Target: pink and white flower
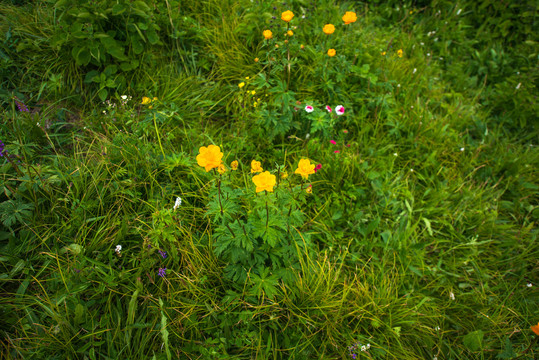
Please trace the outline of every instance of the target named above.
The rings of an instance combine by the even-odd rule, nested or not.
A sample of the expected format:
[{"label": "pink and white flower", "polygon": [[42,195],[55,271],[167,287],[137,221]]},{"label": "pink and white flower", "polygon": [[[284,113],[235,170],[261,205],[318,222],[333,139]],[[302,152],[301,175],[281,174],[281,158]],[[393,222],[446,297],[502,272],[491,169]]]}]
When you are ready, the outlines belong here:
[{"label": "pink and white flower", "polygon": [[305,110],[308,114],[309,113],[313,112],[314,108],[313,106],[309,105],[308,104],[305,108]]},{"label": "pink and white flower", "polygon": [[330,106],[326,105],[326,107],[325,107],[328,112],[331,113],[332,112],[332,108]]},{"label": "pink and white flower", "polygon": [[342,105],[338,105],[338,107],[337,105],[335,109],[337,114],[338,115],[343,115],[345,111],[345,109]]}]

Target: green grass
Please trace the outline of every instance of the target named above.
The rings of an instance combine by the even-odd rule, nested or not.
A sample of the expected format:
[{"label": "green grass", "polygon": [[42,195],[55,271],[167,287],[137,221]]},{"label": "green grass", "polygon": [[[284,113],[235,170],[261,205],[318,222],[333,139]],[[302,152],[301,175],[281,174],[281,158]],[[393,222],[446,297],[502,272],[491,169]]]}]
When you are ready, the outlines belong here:
[{"label": "green grass", "polygon": [[[111,56],[108,63],[78,66],[68,50],[51,46],[51,37],[62,32],[59,11],[48,1],[14,1],[0,5],[0,115],[0,139],[7,149],[0,161],[0,320],[1,358],[70,359],[352,359],[352,352],[363,359],[535,359],[539,353],[537,338],[530,327],[539,321],[538,213],[537,51],[533,2],[507,6],[489,2],[400,2],[293,1],[289,2],[170,1],[150,8],[162,40],[134,56],[126,39],[125,52],[142,61],[138,68],[124,72],[128,82],[110,88],[109,105],[98,100],[99,84],[84,82],[87,73],[121,61]],[[249,167],[253,158],[278,177],[287,171],[274,194],[256,193]],[[206,172],[196,161],[200,146],[220,145],[227,173]],[[300,158],[323,166],[306,181],[294,173]],[[285,41],[281,11],[293,10],[294,35]],[[342,117],[330,118],[322,106],[343,104],[346,110]],[[358,21],[344,28],[341,18],[346,10],[358,13]],[[336,32],[328,37],[320,31],[324,23],[336,24]],[[263,41],[262,30],[271,29],[275,39]],[[150,105],[140,105],[143,96],[159,98]],[[311,103],[317,108],[311,117],[303,109]],[[29,106],[29,113],[17,110],[17,101]],[[327,57],[327,48],[336,48],[337,57]],[[238,160],[239,170],[231,170],[231,161]],[[238,281],[231,269],[245,275]],[[287,74],[288,53],[293,64]],[[183,203],[173,209],[177,196]],[[485,21],[495,30],[486,32]]]}]

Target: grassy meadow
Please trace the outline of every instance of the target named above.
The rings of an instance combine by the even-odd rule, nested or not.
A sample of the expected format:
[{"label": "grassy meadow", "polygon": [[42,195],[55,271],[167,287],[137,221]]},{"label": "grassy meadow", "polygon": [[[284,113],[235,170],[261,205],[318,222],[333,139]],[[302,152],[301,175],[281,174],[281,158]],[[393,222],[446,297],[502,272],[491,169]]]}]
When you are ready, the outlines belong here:
[{"label": "grassy meadow", "polygon": [[179,0],[4,0],[0,4],[0,358],[9,359],[535,359],[539,357],[539,131],[539,61],[537,1],[513,1]]}]

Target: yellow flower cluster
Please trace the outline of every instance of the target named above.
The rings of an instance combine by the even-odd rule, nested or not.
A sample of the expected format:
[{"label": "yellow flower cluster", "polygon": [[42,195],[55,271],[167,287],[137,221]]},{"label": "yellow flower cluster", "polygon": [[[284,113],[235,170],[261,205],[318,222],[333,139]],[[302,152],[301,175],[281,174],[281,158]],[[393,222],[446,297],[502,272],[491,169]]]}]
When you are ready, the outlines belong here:
[{"label": "yellow flower cluster", "polygon": [[[220,174],[224,174],[227,170],[222,161],[223,154],[218,146],[213,145],[199,147],[199,153],[196,158],[198,165],[205,168],[206,173],[215,168]],[[251,163],[251,173],[256,174],[252,179],[253,183],[255,184],[257,193],[263,191],[273,192],[276,182],[276,176],[272,174],[268,171],[264,171],[260,161],[252,160]],[[301,175],[304,179],[308,179],[308,176],[315,173],[315,165],[311,163],[309,159],[301,159],[295,172],[297,174]],[[237,170],[239,164],[237,160],[231,162],[230,166],[232,170]],[[287,172],[281,172],[281,178],[284,179],[288,177]]]}]

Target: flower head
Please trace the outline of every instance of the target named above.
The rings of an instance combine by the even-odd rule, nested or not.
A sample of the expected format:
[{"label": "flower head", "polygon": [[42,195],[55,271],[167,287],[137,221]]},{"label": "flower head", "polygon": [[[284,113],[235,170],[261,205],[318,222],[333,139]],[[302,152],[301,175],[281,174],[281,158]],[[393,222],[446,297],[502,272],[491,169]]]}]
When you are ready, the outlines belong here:
[{"label": "flower head", "polygon": [[167,254],[166,252],[159,249],[158,251],[160,255],[161,255],[163,259],[166,259],[167,255]]},{"label": "flower head", "polygon": [[300,174],[303,178],[307,179],[310,174],[314,174],[315,172],[314,167],[315,169],[315,165],[310,163],[310,160],[306,159],[301,159],[299,162],[298,167],[295,171],[296,174]]},{"label": "flower head", "polygon": [[294,16],[293,12],[289,10],[288,10],[284,12],[283,11],[281,18],[282,20],[286,22],[290,22]]},{"label": "flower head", "polygon": [[397,50],[397,54],[399,58],[402,58],[403,56],[403,51],[404,50],[401,49]]},{"label": "flower head", "polygon": [[254,61],[257,62],[259,61],[259,58],[255,58]]},{"label": "flower head", "polygon": [[166,272],[167,268],[159,268],[158,274],[160,277],[164,277],[166,276]]},{"label": "flower head", "polygon": [[308,185],[308,187],[306,189],[306,193],[311,194],[312,192],[312,185]]},{"label": "flower head", "polygon": [[232,161],[230,165],[232,170],[237,170],[238,166],[238,164],[239,164],[237,160],[233,160],[235,161]]},{"label": "flower head", "polygon": [[337,115],[343,115],[345,111],[344,107],[342,105],[338,105],[335,110],[336,110]]},{"label": "flower head", "polygon": [[153,101],[148,97],[143,97],[142,99],[142,103],[140,104],[145,105],[149,104]]},{"label": "flower head", "polygon": [[276,183],[276,176],[269,173],[269,171],[266,171],[262,173],[253,177],[252,180],[254,183],[256,187],[256,193],[260,192],[264,190],[271,192],[273,192],[273,189]]},{"label": "flower head", "polygon": [[334,140],[330,140],[330,142],[331,144],[336,145],[336,141]]},{"label": "flower head", "polygon": [[293,31],[289,30],[288,29],[287,34],[289,37],[293,36]]},{"label": "flower head", "polygon": [[254,160],[252,160],[251,165],[251,173],[259,173],[263,171],[263,169],[261,165],[261,162]]},{"label": "flower head", "polygon": [[537,325],[531,326],[531,330],[537,335],[539,336],[539,322]]},{"label": "flower head", "polygon": [[281,179],[286,179],[288,176],[288,172],[286,171],[282,171],[280,175]]},{"label": "flower head", "polygon": [[331,24],[326,24],[323,28],[323,32],[326,34],[333,34],[335,30],[335,26]]},{"label": "flower head", "polygon": [[339,150],[335,150],[335,151],[333,152],[337,154],[341,152]]},{"label": "flower head", "polygon": [[343,17],[342,18],[342,19],[346,25],[357,21],[357,17],[356,13],[348,11],[347,11]]},{"label": "flower head", "polygon": [[312,107],[314,106],[308,105],[305,107],[305,111],[309,113],[313,112],[314,108]]},{"label": "flower head", "polygon": [[179,197],[177,197],[175,201],[175,203],[173,209],[175,210],[181,205],[182,201],[183,200]]},{"label": "flower head", "polygon": [[121,245],[117,245],[115,249],[115,252],[119,255],[120,255],[122,248],[122,246]]},{"label": "flower head", "polygon": [[199,155],[197,155],[196,159],[199,166],[205,167],[206,172],[209,172],[211,169],[219,167],[223,154],[220,150],[219,146],[214,145],[210,145],[207,147],[200,147],[199,151]]},{"label": "flower head", "polygon": [[263,33],[264,38],[269,40],[270,39],[273,37],[272,31],[270,30],[264,30]]},{"label": "flower head", "polygon": [[330,106],[326,105],[326,107],[325,107],[328,112],[331,113],[332,112],[332,108]]},{"label": "flower head", "polygon": [[325,34],[331,35],[332,34],[335,32],[335,26],[331,24],[326,24],[322,29],[322,30],[324,33]]},{"label": "flower head", "polygon": [[225,173],[226,172],[226,168],[222,162],[218,167],[217,170],[221,175]]},{"label": "flower head", "polygon": [[245,82],[242,82],[238,84],[238,87],[241,88],[245,86]]},{"label": "flower head", "polygon": [[315,173],[322,168],[322,163],[321,165],[320,163],[316,165],[314,169]]},{"label": "flower head", "polygon": [[383,56],[387,55],[386,54],[386,51],[384,51],[380,54]]},{"label": "flower head", "polygon": [[329,49],[327,53],[328,56],[332,57],[336,55],[336,50],[334,49]]},{"label": "flower head", "polygon": [[6,152],[5,150],[5,146],[3,142],[1,140],[0,142],[0,157],[3,157]]}]

